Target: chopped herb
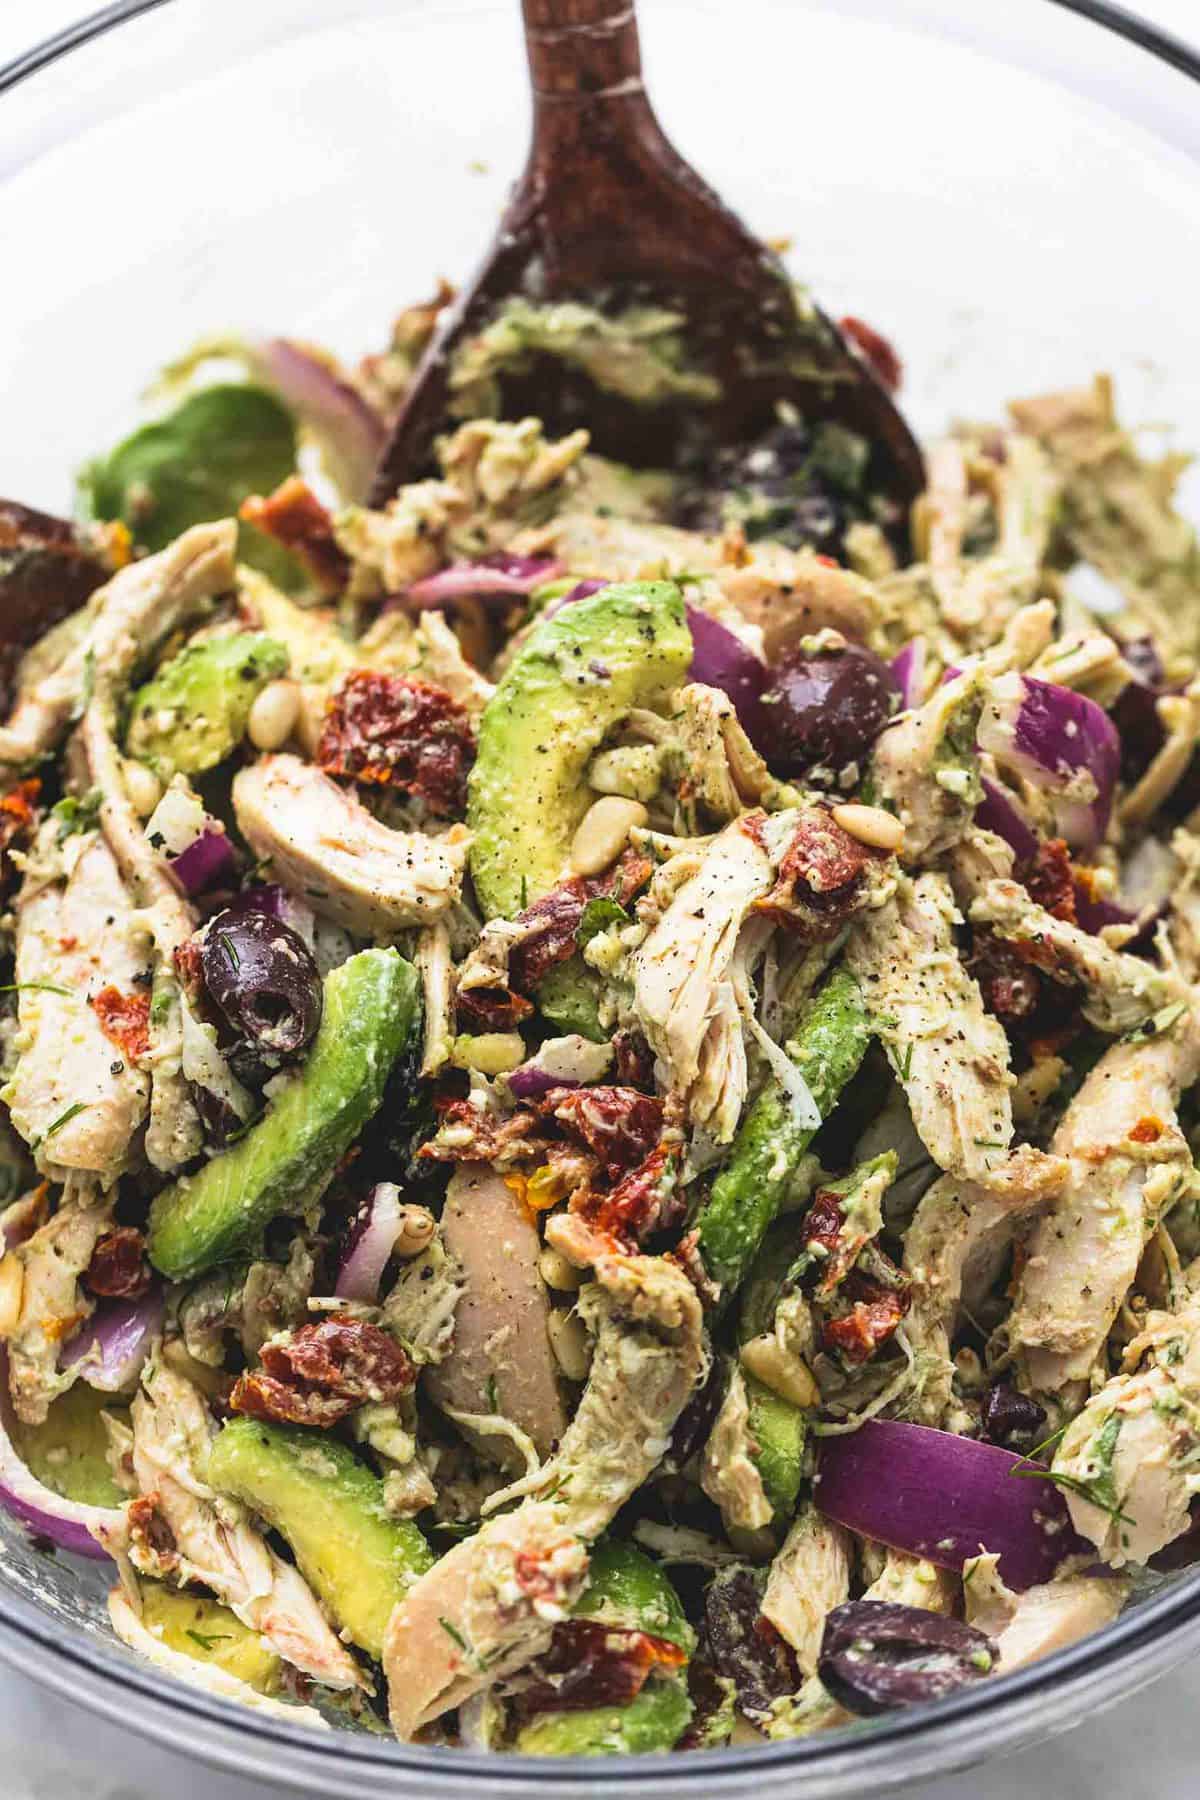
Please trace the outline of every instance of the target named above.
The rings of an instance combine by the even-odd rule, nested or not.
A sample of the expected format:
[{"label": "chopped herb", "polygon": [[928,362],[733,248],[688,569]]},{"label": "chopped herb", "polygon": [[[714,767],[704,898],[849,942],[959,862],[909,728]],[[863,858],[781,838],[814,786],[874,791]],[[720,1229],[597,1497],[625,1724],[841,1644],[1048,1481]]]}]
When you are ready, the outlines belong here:
[{"label": "chopped herb", "polygon": [[83,1111],[88,1109],[88,1103],[74,1102],[57,1117],[40,1137],[30,1141],[30,1149],[35,1151],[48,1139],[54,1135],[72,1119]]},{"label": "chopped herb", "polygon": [[94,694],[95,676],[95,656],[93,648],[89,648],[86,652],[83,661],[83,676],[80,694],[69,715],[71,724],[77,722],[87,710],[91,703]]},{"label": "chopped herb", "polygon": [[972,1139],[973,1146],[981,1148],[1002,1150],[1007,1147],[1002,1141],[981,1139]]},{"label": "chopped herb", "polygon": [[185,1634],[204,1651],[211,1652],[215,1644],[232,1641],[231,1634],[205,1634],[189,1628]]},{"label": "chopped herb", "polygon": [[463,1652],[474,1660],[474,1653],[464,1636],[452,1622],[442,1615],[438,1621],[441,1627],[451,1639]]},{"label": "chopped herb", "polygon": [[1126,1034],[1121,1041],[1129,1043],[1136,1043],[1152,1039],[1169,1031],[1187,1011],[1187,1003],[1177,1002],[1162,1008],[1143,1023]]},{"label": "chopped herb", "polygon": [[169,989],[163,989],[152,998],[149,1016],[149,1022],[152,1027],[159,1027],[165,1024],[170,1015],[172,1004],[172,995]]},{"label": "chopped herb", "polygon": [[223,932],[218,935],[218,940],[232,968],[236,970],[240,965],[240,956],[235,945],[227,932]]},{"label": "chopped herb", "polygon": [[528,902],[528,887],[527,876],[523,873],[521,878],[520,901],[521,910],[523,911],[527,908]]},{"label": "chopped herb", "polygon": [[600,933],[617,924],[624,925],[631,922],[631,916],[625,907],[611,897],[599,896],[588,901],[584,908],[577,932],[577,942],[581,948]]},{"label": "chopped herb", "polygon": [[34,980],[0,986],[0,993],[8,993],[32,990],[45,991],[70,998],[71,990],[55,983]]},{"label": "chopped herb", "polygon": [[103,794],[95,787],[80,797],[67,795],[51,809],[51,816],[58,821],[57,843],[61,844],[72,834],[93,829],[98,823]]},{"label": "chopped herb", "polygon": [[498,1401],[496,1379],[494,1374],[489,1377],[486,1387],[486,1396],[489,1409],[492,1413],[498,1413]]},{"label": "chopped herb", "polygon": [[915,1046],[910,1042],[905,1048],[904,1057],[898,1068],[899,1079],[903,1082],[907,1082],[910,1078],[911,1074],[912,1059]]}]

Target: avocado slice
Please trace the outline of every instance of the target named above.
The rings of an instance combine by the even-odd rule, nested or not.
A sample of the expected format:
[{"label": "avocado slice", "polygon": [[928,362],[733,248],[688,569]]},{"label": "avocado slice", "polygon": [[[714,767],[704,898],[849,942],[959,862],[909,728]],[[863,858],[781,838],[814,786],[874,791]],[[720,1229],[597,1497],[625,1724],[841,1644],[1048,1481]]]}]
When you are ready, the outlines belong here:
[{"label": "avocado slice", "polygon": [[511,916],[552,889],[563,878],[573,834],[591,799],[583,779],[586,765],[607,734],[633,707],[652,707],[685,680],[693,651],[681,591],[670,581],[615,584],[567,606],[538,625],[505,674],[481,718],[477,758],[469,782],[468,822],[474,835],[470,869],[484,917]]},{"label": "avocado slice", "polygon": [[[518,1734],[515,1749],[534,1755],[599,1755],[670,1750],[685,1729],[693,1712],[682,1675],[653,1674],[631,1702],[578,1711],[544,1712],[526,1723]],[[642,1631],[674,1643],[690,1658],[697,1640],[673,1586],[657,1563],[630,1543],[604,1537],[590,1551],[588,1587],[573,1608],[573,1616],[597,1619],[615,1627]]]},{"label": "avocado slice", "polygon": [[244,734],[252,703],[265,685],[288,672],[288,653],[282,644],[264,633],[224,633],[185,647],[132,696],[126,743],[129,755],[153,764],[165,778],[175,773],[199,774],[216,766],[232,753]]},{"label": "avocado slice", "polygon": [[414,1581],[436,1561],[417,1525],[391,1517],[385,1508],[383,1483],[346,1445],[326,1434],[239,1418],[226,1423],[209,1452],[208,1478],[211,1485],[240,1499],[285,1536],[302,1574],[351,1640],[379,1661],[390,1614]]},{"label": "avocado slice", "polygon": [[683,1683],[678,1677],[660,1678],[652,1676],[633,1700],[622,1706],[537,1715],[519,1731],[514,1747],[518,1752],[538,1756],[591,1756],[664,1752],[670,1750],[682,1735],[691,1718],[693,1707]]},{"label": "avocado slice", "polygon": [[599,1619],[616,1627],[638,1630],[674,1643],[690,1657],[697,1641],[676,1591],[658,1564],[631,1543],[604,1537],[590,1550],[588,1586],[573,1609],[574,1616]]},{"label": "avocado slice", "polygon": [[321,1195],[343,1156],[380,1104],[390,1069],[420,1024],[420,977],[395,950],[375,948],[354,955],[325,978],[322,1023],[307,1059],[244,1137],[193,1174],[181,1177],[156,1198],[150,1212],[149,1252],[152,1263],[171,1281],[187,1280],[257,1247],[266,1224],[281,1211],[299,1211]]},{"label": "avocado slice", "polygon": [[280,1687],[281,1660],[260,1634],[243,1625],[229,1609],[210,1597],[171,1588],[157,1582],[145,1581],[140,1588],[142,1624],[172,1650],[217,1667],[265,1695],[275,1694]]},{"label": "avocado slice", "polygon": [[116,1484],[108,1458],[108,1438],[102,1415],[105,1410],[127,1419],[127,1410],[112,1398],[79,1381],[53,1401],[44,1423],[32,1426],[13,1419],[9,1432],[18,1455],[34,1477],[52,1492],[78,1504],[115,1508],[123,1504],[127,1497]]},{"label": "avocado slice", "polygon": [[785,1523],[794,1512],[802,1480],[804,1450],[807,1432],[806,1413],[789,1400],[776,1394],[748,1373],[744,1372],[750,1434],[757,1446],[753,1458],[761,1479],[764,1493],[774,1510],[774,1523]]}]

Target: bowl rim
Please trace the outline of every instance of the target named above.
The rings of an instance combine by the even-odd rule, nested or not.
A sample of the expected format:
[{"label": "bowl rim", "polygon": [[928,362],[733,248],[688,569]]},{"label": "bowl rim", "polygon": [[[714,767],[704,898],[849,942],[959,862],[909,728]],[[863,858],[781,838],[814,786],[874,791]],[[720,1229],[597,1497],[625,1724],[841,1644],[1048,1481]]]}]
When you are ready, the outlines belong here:
[{"label": "bowl rim", "polygon": [[[277,1782],[320,1782],[310,1791],[361,1796],[405,1793],[449,1800],[477,1780],[495,1797],[576,1792],[600,1775],[593,1760],[575,1757],[550,1759],[428,1748],[355,1732],[323,1735],[274,1715],[242,1709],[120,1653],[89,1632],[61,1633],[61,1622],[5,1584],[4,1614],[0,1617],[0,1660],[86,1707],[165,1745],[236,1773],[259,1775]],[[867,1781],[881,1789],[944,1773],[1061,1725],[1060,1708],[1050,1701],[1067,1693],[1104,1702],[1089,1680],[1119,1664],[1133,1676],[1117,1699],[1182,1659],[1200,1615],[1200,1570],[1128,1609],[1115,1622],[1035,1664],[921,1707],[812,1737],[707,1751],[700,1762],[688,1757],[619,1756],[604,1759],[603,1780],[623,1800],[688,1791],[699,1775],[714,1795],[747,1793],[762,1780],[792,1775],[819,1784],[822,1795],[859,1793]],[[1111,33],[1200,85],[1200,49],[1112,0],[1042,0]],[[113,0],[0,66],[0,95],[110,31],[167,5],[169,0]],[[906,1746],[924,1752],[920,1762],[903,1763]],[[130,1689],[147,1704],[149,1711],[129,1707]]]}]

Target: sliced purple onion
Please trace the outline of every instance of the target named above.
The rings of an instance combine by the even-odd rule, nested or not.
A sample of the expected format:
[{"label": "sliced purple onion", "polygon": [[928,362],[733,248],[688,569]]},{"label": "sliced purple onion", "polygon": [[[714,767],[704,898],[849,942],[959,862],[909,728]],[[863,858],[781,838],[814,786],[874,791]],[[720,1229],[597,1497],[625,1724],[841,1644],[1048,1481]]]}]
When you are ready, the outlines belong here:
[{"label": "sliced purple onion", "polygon": [[218,826],[210,824],[179,854],[170,860],[171,873],[190,898],[232,881],[236,868],[236,853],[228,834]]},{"label": "sliced purple onion", "polygon": [[600,1081],[612,1062],[613,1052],[610,1044],[597,1044],[575,1033],[545,1041],[533,1056],[510,1073],[506,1080],[515,1098],[522,1100],[539,1099],[555,1087],[578,1087]]},{"label": "sliced purple onion", "polygon": [[997,784],[984,777],[982,782],[984,797],[974,815],[976,825],[1002,838],[1013,850],[1018,864],[1026,863],[1036,856],[1039,841],[1038,836],[1007,792]]},{"label": "sliced purple onion", "polygon": [[1047,796],[1056,830],[1072,848],[1092,849],[1103,839],[1107,827],[1120,768],[1120,741],[1113,723],[1095,702],[1067,688],[1037,679],[1013,674],[996,681],[992,697],[985,706],[978,731],[978,746],[994,756],[998,764],[1027,780]]},{"label": "sliced purple onion", "polygon": [[688,679],[721,690],[732,701],[743,729],[761,753],[767,734],[761,699],[769,681],[766,664],[731,630],[709,614],[689,604],[686,608],[687,620],[692,639],[693,653]]},{"label": "sliced purple onion", "polygon": [[141,1298],[102,1301],[82,1329],[64,1345],[60,1359],[63,1369],[79,1366],[79,1374],[88,1385],[102,1392],[117,1393],[129,1388],[138,1377],[155,1338],[161,1334],[165,1307],[162,1285],[156,1282]]},{"label": "sliced purple onion", "polygon": [[109,1560],[109,1553],[92,1533],[101,1531],[116,1537],[124,1526],[124,1509],[107,1508],[71,1501],[55,1493],[38,1481],[20,1458],[9,1435],[11,1416],[9,1412],[7,1355],[0,1355],[0,1507],[34,1533],[68,1552],[96,1560]]},{"label": "sliced purple onion", "polygon": [[387,435],[383,419],[325,358],[304,345],[288,339],[278,338],[262,341],[250,347],[250,361],[258,378],[275,390],[283,402],[311,429],[323,450],[332,475],[347,501],[364,500]]},{"label": "sliced purple onion", "polygon": [[366,1203],[352,1221],[343,1247],[334,1290],[338,1298],[373,1304],[377,1301],[381,1279],[396,1242],[401,1222],[401,1191],[394,1183],[382,1182],[376,1185]]},{"label": "sliced purple onion", "polygon": [[500,552],[475,562],[455,564],[411,584],[399,598],[400,605],[420,610],[437,607],[467,598],[478,599],[524,597],[543,584],[563,574],[563,564],[553,557],[523,557]]},{"label": "sliced purple onion", "polygon": [[900,686],[902,707],[906,710],[920,706],[923,697],[927,656],[926,640],[919,636],[910,641],[891,662],[891,672]]},{"label": "sliced purple onion", "polygon": [[998,1555],[1000,1577],[1017,1592],[1048,1581],[1065,1557],[1082,1554],[1094,1557],[1094,1548],[1074,1532],[1063,1496],[1049,1478],[1047,1467],[994,1445],[931,1428],[894,1420],[869,1420],[851,1434],[822,1440],[813,1496],[818,1509],[847,1528],[941,1567],[960,1571],[966,1562],[984,1552]]}]

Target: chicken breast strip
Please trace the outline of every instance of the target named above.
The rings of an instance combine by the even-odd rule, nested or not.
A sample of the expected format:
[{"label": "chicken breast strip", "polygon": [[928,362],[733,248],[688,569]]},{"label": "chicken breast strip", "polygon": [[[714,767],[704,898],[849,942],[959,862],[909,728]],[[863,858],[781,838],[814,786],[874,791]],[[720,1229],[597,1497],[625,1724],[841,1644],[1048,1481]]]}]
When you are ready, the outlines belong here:
[{"label": "chicken breast strip", "polygon": [[260,1633],[285,1660],[324,1685],[341,1690],[364,1685],[361,1671],[343,1646],[298,1570],[278,1557],[251,1524],[245,1507],[207,1487],[203,1473],[215,1428],[200,1390],[156,1358],[150,1359],[132,1407],[133,1467],[141,1496],[149,1501],[173,1541],[176,1580],[203,1582],[249,1628]]},{"label": "chicken breast strip", "polygon": [[990,1179],[987,1187],[946,1174],[923,1195],[906,1234],[903,1266],[911,1281],[911,1308],[904,1328],[920,1374],[909,1410],[913,1421],[933,1426],[946,1425],[952,1405],[954,1367],[950,1346],[962,1307],[969,1311],[991,1288],[1016,1237],[1061,1194],[1071,1171],[1068,1162],[1023,1145]]},{"label": "chicken breast strip", "polygon": [[101,1020],[121,1024],[148,995],[152,963],[149,944],[109,846],[101,835],[90,832],[57,845],[58,820],[43,824],[16,903],[15,981],[18,991],[17,1063],[3,1094],[16,1129],[29,1144],[41,1173],[58,1182],[71,1170],[88,1172],[108,1186],[130,1165],[134,1136],[146,1116],[150,1082],[140,1063],[105,1031]]},{"label": "chicken breast strip", "polygon": [[[632,961],[634,1003],[649,1042],[663,1066],[667,1086],[691,1102],[702,1068],[723,1070],[718,1141],[729,1141],[746,1094],[746,1065],[741,1045],[742,1022],[730,976],[740,932],[755,902],[767,894],[773,879],[772,857],[762,841],[763,814],[755,812],[733,822],[711,843],[695,875],[681,886]],[[696,1118],[696,1105],[689,1106],[695,1123],[705,1123],[715,1108],[711,1076],[697,1098],[702,1118]]]},{"label": "chicken breast strip", "polygon": [[1059,1202],[1034,1229],[1017,1282],[1015,1301],[1006,1327],[1009,1345],[1017,1352],[1028,1383],[1035,1391],[1051,1395],[1089,1376],[1134,1277],[1144,1249],[1157,1224],[1194,1176],[1192,1155],[1175,1117],[1180,1094],[1200,1076],[1200,1016],[1191,1004],[1153,1039],[1115,1044],[1096,1064],[1065,1114],[1050,1144],[1051,1155],[1069,1160],[1071,1173]]},{"label": "chicken breast strip", "polygon": [[238,774],[232,786],[237,825],[258,856],[271,861],[277,879],[303,897],[319,914],[365,937],[390,936],[403,929],[431,924],[459,900],[470,835],[457,824],[440,837],[394,831],[379,823],[358,799],[316,768],[293,755],[269,756]]},{"label": "chicken breast strip", "polygon": [[941,1169],[984,1183],[1007,1157],[1013,1134],[1008,1042],[1000,1022],[985,1011],[978,986],[961,962],[952,933],[959,918],[946,877],[928,872],[914,882],[902,881],[896,896],[879,909],[862,914],[851,931],[846,953],[880,1037],[887,1046],[908,1101],[914,1127]]},{"label": "chicken breast strip", "polygon": [[214,597],[234,587],[236,523],[228,520],[193,527],[157,555],[130,563],[93,594],[87,606],[88,626],[61,663],[22,694],[6,726],[0,729],[0,763],[24,764],[56,747],[84,702],[92,673],[110,663],[124,639],[143,654],[205,608]]},{"label": "chicken breast strip", "polygon": [[533,1479],[532,1490],[515,1511],[488,1521],[474,1537],[456,1546],[416,1583],[391,1615],[384,1651],[392,1723],[398,1737],[408,1741],[416,1730],[541,1654],[549,1646],[554,1624],[566,1616],[586,1585],[589,1546],[664,1456],[675,1421],[708,1368],[699,1298],[681,1269],[661,1258],[621,1255],[576,1217],[559,1214],[547,1228],[549,1241],[579,1267],[593,1266],[596,1278],[581,1291],[578,1308],[597,1339],[588,1384],[556,1454]]}]

